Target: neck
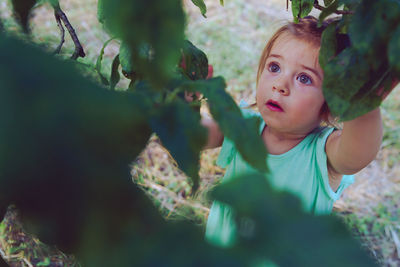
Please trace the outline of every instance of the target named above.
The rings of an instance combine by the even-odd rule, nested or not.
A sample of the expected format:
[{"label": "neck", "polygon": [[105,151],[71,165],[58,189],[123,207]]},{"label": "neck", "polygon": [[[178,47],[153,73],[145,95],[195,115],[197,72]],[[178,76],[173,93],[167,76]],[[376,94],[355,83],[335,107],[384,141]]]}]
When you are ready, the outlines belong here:
[{"label": "neck", "polygon": [[308,134],[300,133],[292,133],[279,131],[266,126],[262,133],[262,137],[265,144],[269,153],[276,155],[282,154],[288,151],[294,147],[302,141]]}]

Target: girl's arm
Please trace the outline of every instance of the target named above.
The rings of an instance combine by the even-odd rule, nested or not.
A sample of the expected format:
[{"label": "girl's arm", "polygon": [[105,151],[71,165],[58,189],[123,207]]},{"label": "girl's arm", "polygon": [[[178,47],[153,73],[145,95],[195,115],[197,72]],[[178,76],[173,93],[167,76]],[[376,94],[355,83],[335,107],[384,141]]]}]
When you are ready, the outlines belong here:
[{"label": "girl's arm", "polygon": [[328,166],[336,172],[340,174],[353,174],[359,171],[368,165],[375,157],[379,150],[382,139],[383,131],[380,109],[378,108],[351,121],[344,122],[343,129],[333,132],[329,137],[326,144],[326,151],[328,159]]},{"label": "girl's arm", "polygon": [[[328,138],[326,145],[326,151],[328,159],[328,170],[330,170],[337,174],[353,174],[359,171],[368,165],[375,157],[379,150],[382,141],[383,133],[383,128],[380,110],[380,108],[378,108],[353,120],[349,121],[343,123],[343,129],[332,133]],[[390,90],[385,92],[383,86],[378,93],[382,98],[384,100],[395,87],[399,84],[399,80],[395,79],[392,83]]]},{"label": "girl's arm", "polygon": [[217,123],[211,118],[207,115],[202,115],[202,118],[201,123],[208,131],[208,138],[206,146],[203,149],[215,148],[221,146],[223,141],[224,137]]}]

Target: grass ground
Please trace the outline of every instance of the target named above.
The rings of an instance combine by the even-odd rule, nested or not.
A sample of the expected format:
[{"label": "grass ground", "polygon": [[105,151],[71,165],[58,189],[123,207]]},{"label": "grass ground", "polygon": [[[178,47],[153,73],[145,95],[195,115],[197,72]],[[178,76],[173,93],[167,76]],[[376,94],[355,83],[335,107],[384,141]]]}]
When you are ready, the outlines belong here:
[{"label": "grass ground", "polygon": [[[256,70],[259,56],[266,41],[273,31],[286,20],[291,18],[291,12],[286,10],[286,1],[280,0],[263,1],[259,0],[226,0],[223,8],[217,0],[206,0],[208,18],[203,18],[197,8],[189,1],[184,2],[188,14],[187,37],[196,45],[206,52],[214,69],[214,76],[223,75],[228,83],[228,90],[237,101],[244,99],[249,102],[254,101]],[[341,217],[364,246],[372,252],[381,266],[400,266],[400,138],[400,89],[396,89],[382,106],[382,112],[385,126],[385,135],[381,150],[376,160],[356,176],[356,182],[346,190],[341,199],[335,203],[335,215]],[[152,198],[164,216],[170,219],[188,219],[199,224],[204,224],[207,216],[210,203],[207,197],[207,192],[218,183],[224,171],[215,165],[219,149],[209,150],[202,153],[200,175],[202,179],[199,193],[193,197],[189,196],[190,187],[184,174],[178,170],[166,151],[158,143],[156,139],[152,139],[148,146],[132,165],[132,179]],[[79,60],[84,64],[94,65],[103,43],[109,38],[98,23],[96,17],[96,0],[61,0],[61,5],[68,16],[87,52],[87,58]],[[51,10],[48,6],[41,6],[35,10],[32,26],[34,41],[46,45],[51,51],[58,45],[59,35]],[[0,0],[0,15],[3,19],[7,28],[17,30],[17,26],[11,17],[8,0]],[[103,73],[109,75],[111,60],[118,52],[118,44],[114,41],[105,51]],[[73,53],[73,43],[68,38],[62,52],[66,58]]]}]

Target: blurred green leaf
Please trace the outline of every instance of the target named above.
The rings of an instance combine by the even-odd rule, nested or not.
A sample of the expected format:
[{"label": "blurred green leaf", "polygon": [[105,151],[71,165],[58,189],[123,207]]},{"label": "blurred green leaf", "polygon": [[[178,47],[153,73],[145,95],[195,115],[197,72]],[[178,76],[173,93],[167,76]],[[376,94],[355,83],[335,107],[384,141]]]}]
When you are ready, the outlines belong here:
[{"label": "blurred green leaf", "polygon": [[163,144],[170,152],[173,157],[177,162],[180,169],[184,171],[193,181],[193,191],[197,190],[199,183],[199,158],[201,149],[205,146],[207,139],[207,130],[200,125],[200,114],[192,110],[188,105],[178,98],[174,102],[165,104],[165,105],[157,109],[156,114],[151,118],[150,123],[153,129],[160,138]]},{"label": "blurred green leaf", "polygon": [[[122,42],[120,47],[119,54],[119,58],[122,69],[122,72],[126,78],[130,79],[133,84],[136,80],[140,80],[143,79],[143,76],[132,61],[133,57],[131,50],[128,45],[124,42]],[[144,52],[148,54],[149,51]]]},{"label": "blurred green leaf", "polygon": [[104,0],[98,0],[97,7],[97,17],[99,22],[104,24],[105,22],[106,16],[104,10]]},{"label": "blurred green leaf", "polygon": [[208,72],[208,60],[206,54],[195,46],[189,41],[185,39],[184,45],[182,51],[182,56],[180,62],[180,66],[183,70],[183,71],[190,79],[195,80],[202,79],[206,79]]},{"label": "blurred green leaf", "polygon": [[60,7],[59,0],[45,0],[50,3],[50,4],[55,10],[60,9]]},{"label": "blurred green leaf", "polygon": [[187,82],[182,85],[182,87],[188,90],[201,92],[207,100],[212,116],[217,122],[225,137],[228,138],[234,142],[239,152],[246,161],[255,168],[261,171],[267,171],[266,161],[267,151],[259,133],[259,127],[261,120],[257,118],[251,118],[245,119],[236,103],[232,98],[225,90],[226,85],[224,79],[220,77],[216,77],[208,80],[200,80],[192,82]]},{"label": "blurred green leaf", "polygon": [[204,2],[204,0],[191,0],[193,4],[197,6],[200,10],[203,16],[203,17],[207,18],[206,17],[207,8]]},{"label": "blurred green leaf", "polygon": [[389,43],[388,48],[388,55],[390,64],[396,73],[398,78],[400,79],[400,27],[398,27],[392,36]]},{"label": "blurred green leaf", "polygon": [[[287,192],[275,191],[270,187],[265,176],[257,173],[251,173],[233,179],[216,188],[212,195],[218,200],[227,204],[234,209],[235,219],[238,231],[238,241],[234,247],[243,257],[261,262],[271,260],[279,266],[377,266],[369,256],[351,236],[344,224],[338,218],[331,216],[316,216],[303,212],[299,198]],[[313,250],[313,256],[308,254]]]},{"label": "blurred green leaf", "polygon": [[386,50],[387,45],[394,31],[398,26],[400,22],[400,2],[391,0],[382,0],[378,1],[370,0],[363,0],[356,10],[349,25],[349,33],[353,47],[363,54],[368,55],[368,63],[375,69],[377,69],[381,63],[383,58],[379,53]]},{"label": "blurred green leaf", "polygon": [[351,107],[351,99],[368,80],[370,73],[369,67],[362,55],[358,54],[357,51],[351,48],[347,48],[341,53],[330,61],[324,66],[324,75],[323,88],[324,96],[329,106],[331,112],[342,119],[347,120],[341,116]]},{"label": "blurred green leaf", "polygon": [[36,4],[36,0],[11,0],[11,1],[13,8],[14,14],[17,18],[25,32],[29,32],[29,27],[28,22],[29,24],[29,18],[32,7]]},{"label": "blurred green leaf", "polygon": [[[323,33],[320,63],[324,70],[324,80],[323,87],[324,95],[332,113],[344,120],[350,120],[362,115],[378,107],[381,103],[382,87],[385,91],[390,90],[390,82],[394,77],[389,65],[391,57],[396,58],[397,51],[393,49],[390,53],[390,39],[396,36],[395,31],[400,25],[400,5],[399,1],[385,0],[379,1],[365,0],[358,4],[359,1],[347,1],[341,0],[340,3],[356,6],[351,19],[344,15],[338,24],[339,30],[348,29],[348,35],[336,33],[336,39],[333,35],[333,28],[329,28]],[[334,53],[334,45],[336,45],[336,54],[340,52],[336,57],[329,61]]]},{"label": "blurred green leaf", "polygon": [[127,73],[131,73],[134,71],[131,60],[132,58],[131,52],[128,46],[123,42],[120,47],[119,54],[119,58],[122,68],[123,71]]},{"label": "blurred green leaf", "polygon": [[337,48],[336,31],[336,23],[332,23],[323,31],[321,39],[321,46],[319,56],[319,62],[321,67],[324,68],[327,63],[336,55]]},{"label": "blurred green leaf", "polygon": [[142,219],[155,217],[156,211],[146,210],[151,206],[132,184],[129,173],[129,164],[144,147],[151,133],[146,114],[151,107],[151,103],[145,95],[138,93],[125,93],[106,90],[88,81],[75,71],[73,65],[57,60],[35,48],[14,40],[0,36],[0,111],[0,123],[5,127],[0,130],[0,190],[0,202],[3,212],[8,204],[13,203],[20,209],[25,221],[31,230],[47,243],[56,244],[65,251],[78,251],[84,254],[89,252],[80,250],[83,232],[101,222],[103,227],[92,237],[95,244],[99,238],[110,239],[101,246],[112,246],[113,242],[118,242],[118,232],[109,232],[137,216],[132,211],[143,211]]},{"label": "blurred green leaf", "polygon": [[98,7],[98,14],[101,20],[109,31],[115,36],[125,42],[131,53],[131,62],[134,62],[135,67],[139,72],[143,74],[145,79],[151,82],[154,88],[160,89],[173,77],[173,73],[180,58],[180,49],[183,45],[184,35],[184,15],[181,0],[138,0],[134,1],[126,0],[102,0]]}]

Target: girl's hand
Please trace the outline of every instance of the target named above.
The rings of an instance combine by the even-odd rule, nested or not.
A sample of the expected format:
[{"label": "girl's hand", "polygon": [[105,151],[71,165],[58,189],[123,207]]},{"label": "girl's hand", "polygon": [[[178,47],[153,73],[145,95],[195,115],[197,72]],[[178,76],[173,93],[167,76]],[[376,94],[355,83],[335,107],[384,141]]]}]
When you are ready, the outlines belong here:
[{"label": "girl's hand", "polygon": [[189,103],[195,100],[196,99],[200,99],[201,95],[201,93],[199,92],[194,92],[196,93],[185,91],[184,94],[185,101],[189,102]]},{"label": "girl's hand", "polygon": [[[199,92],[194,92],[196,93],[185,91],[184,93],[184,97],[187,102],[191,102],[195,100],[196,99],[200,99],[201,95],[201,93]],[[208,67],[208,74],[206,78],[207,79],[209,79],[213,77],[213,66],[209,64]],[[180,65],[184,68],[186,67],[184,65]]]}]

